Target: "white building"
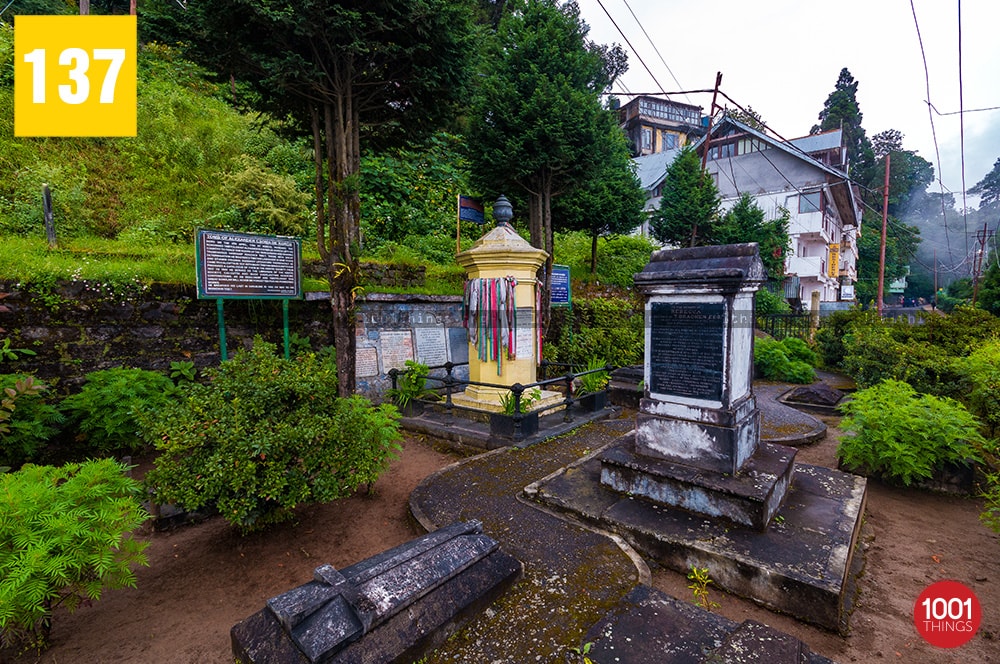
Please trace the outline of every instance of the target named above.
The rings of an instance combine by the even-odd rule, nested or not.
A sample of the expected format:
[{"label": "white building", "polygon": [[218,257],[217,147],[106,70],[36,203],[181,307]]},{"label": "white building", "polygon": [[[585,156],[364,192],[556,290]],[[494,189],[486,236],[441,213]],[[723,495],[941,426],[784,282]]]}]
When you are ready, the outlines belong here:
[{"label": "white building", "polygon": [[[857,242],[861,218],[861,204],[856,185],[849,180],[841,130],[836,130],[785,142],[724,115],[722,120],[713,126],[709,135],[701,138],[695,145],[700,155],[708,150],[706,169],[712,176],[721,195],[723,209],[732,207],[744,192],[751,194],[768,219],[778,218],[783,207],[790,213],[789,233],[791,244],[786,260],[786,298],[809,307],[812,291],[819,291],[821,302],[851,301],[854,297],[853,287],[857,279]],[[658,207],[667,165],[676,153],[662,153],[636,158],[637,173],[648,193],[647,211]],[[652,174],[661,167],[658,177]]]}]

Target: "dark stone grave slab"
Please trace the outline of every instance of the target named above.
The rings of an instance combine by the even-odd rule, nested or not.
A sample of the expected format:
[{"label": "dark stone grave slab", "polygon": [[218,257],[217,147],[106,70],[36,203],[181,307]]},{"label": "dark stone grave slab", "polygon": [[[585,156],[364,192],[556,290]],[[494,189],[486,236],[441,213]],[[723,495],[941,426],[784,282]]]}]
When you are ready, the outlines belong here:
[{"label": "dark stone grave slab", "polygon": [[451,525],[339,571],[328,564],[315,569],[314,580],[268,600],[267,606],[231,629],[234,660],[243,664],[292,664],[410,662],[438,644],[507,589],[521,573],[521,563],[500,550],[497,542],[484,534],[478,521]]},{"label": "dark stone grave slab", "polygon": [[647,586],[639,585],[632,591],[602,619],[589,629],[583,640],[593,644],[588,655],[594,662],[615,662],[626,664],[740,664],[748,662],[765,662],[769,664],[832,664],[831,660],[811,652],[807,645],[791,636],[752,621],[737,623],[726,618],[703,610],[691,603],[678,600]]}]

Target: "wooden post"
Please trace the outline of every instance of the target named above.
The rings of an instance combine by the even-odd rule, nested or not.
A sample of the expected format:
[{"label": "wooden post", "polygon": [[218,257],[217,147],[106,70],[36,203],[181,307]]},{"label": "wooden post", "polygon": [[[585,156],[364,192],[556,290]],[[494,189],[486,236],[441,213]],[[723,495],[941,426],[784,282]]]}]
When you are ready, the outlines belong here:
[{"label": "wooden post", "polygon": [[131,15],[135,16],[137,12],[137,0],[130,0],[130,15]]},{"label": "wooden post", "polygon": [[79,5],[79,12],[81,16],[90,14],[90,0],[80,0]]},{"label": "wooden post", "polygon": [[50,188],[47,183],[42,185],[42,196],[44,223],[49,249],[53,249],[57,248],[57,240],[55,230]]},{"label": "wooden post", "polygon": [[890,154],[886,153],[886,157],[883,199],[883,210],[880,249],[880,255],[878,279],[877,292],[877,312],[881,317],[883,309],[884,287],[885,260],[887,227],[887,213],[889,189],[890,159]]}]

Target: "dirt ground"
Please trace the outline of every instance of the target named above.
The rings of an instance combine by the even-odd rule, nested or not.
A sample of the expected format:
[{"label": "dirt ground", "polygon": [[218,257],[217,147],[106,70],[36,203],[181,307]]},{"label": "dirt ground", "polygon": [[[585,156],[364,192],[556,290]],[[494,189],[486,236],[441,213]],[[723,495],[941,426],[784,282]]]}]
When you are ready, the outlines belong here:
[{"label": "dirt ground", "polygon": [[[229,631],[232,625],[263,607],[266,599],[309,580],[315,567],[325,562],[341,568],[421,534],[408,514],[407,497],[423,478],[458,458],[423,439],[407,438],[401,458],[377,484],[374,494],[299,510],[297,521],[256,536],[240,537],[218,518],[169,532],[149,532],[149,567],[138,570],[138,588],[108,592],[100,601],[73,614],[59,612],[54,618],[51,647],[41,655],[22,655],[13,662],[139,664],[180,663],[203,664],[231,662]],[[734,620],[756,619],[804,640],[814,651],[840,662],[1000,662],[1000,538],[978,523],[981,501],[889,488],[870,481],[867,508],[867,561],[850,635],[845,639],[717,591],[711,597],[721,605],[716,611]],[[955,579],[973,588],[982,606],[983,622],[978,634],[968,644],[953,650],[935,649],[922,641],[912,623],[913,602],[927,585],[941,579]],[[820,465],[834,465],[835,428],[825,441],[800,451],[798,461]],[[688,599],[687,580],[680,574],[654,568],[654,585],[675,596]]]}]

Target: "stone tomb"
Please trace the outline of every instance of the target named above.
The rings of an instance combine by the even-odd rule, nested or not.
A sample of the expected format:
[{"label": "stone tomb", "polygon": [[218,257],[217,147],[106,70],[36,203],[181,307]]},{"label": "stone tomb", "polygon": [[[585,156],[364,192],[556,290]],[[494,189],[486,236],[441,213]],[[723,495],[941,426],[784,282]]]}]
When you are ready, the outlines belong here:
[{"label": "stone tomb", "polygon": [[640,400],[634,437],[607,451],[603,457],[602,483],[622,493],[632,494],[707,516],[722,518],[763,531],[780,506],[789,486],[794,466],[795,449],[774,445],[760,445],[760,416],[752,390],[753,296],[765,277],[755,243],[657,252],[642,273],[636,275],[636,286],[646,295],[645,368],[646,397]]},{"label": "stone tomb", "polygon": [[328,564],[315,569],[314,580],[268,600],[266,607],[233,627],[231,633],[234,660],[242,664],[290,664],[412,662],[433,648],[503,593],[523,571],[520,562],[500,550],[497,542],[482,533],[482,525],[475,521],[453,524],[339,571]]},{"label": "stone tomb", "polygon": [[590,455],[525,488],[526,496],[616,533],[656,562],[685,574],[693,565],[709,568],[712,579],[721,588],[834,631],[845,632],[853,598],[853,582],[864,557],[855,557],[866,496],[866,480],[846,472],[795,463],[795,448],[760,442],[760,415],[752,389],[753,297],[764,277],[756,243],[658,251],[636,279],[636,287],[646,295],[645,386],[634,430]]}]

